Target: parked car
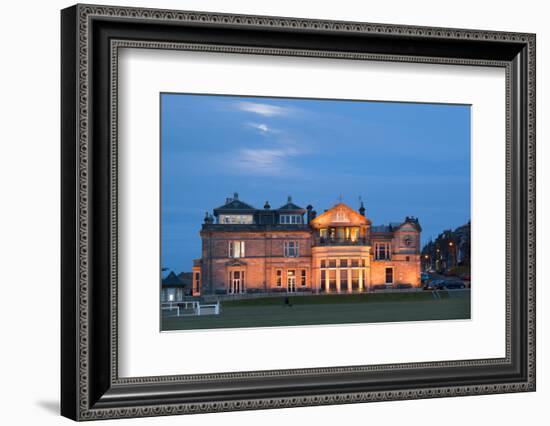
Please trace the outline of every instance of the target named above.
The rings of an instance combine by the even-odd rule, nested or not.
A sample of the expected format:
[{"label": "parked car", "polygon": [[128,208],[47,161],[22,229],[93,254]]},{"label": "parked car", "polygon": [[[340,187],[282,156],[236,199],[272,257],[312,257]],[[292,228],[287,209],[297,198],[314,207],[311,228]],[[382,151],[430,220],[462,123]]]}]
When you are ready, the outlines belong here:
[{"label": "parked car", "polygon": [[452,281],[448,281],[444,282],[444,288],[447,289],[463,289],[466,287],[464,283],[462,281],[454,280]]},{"label": "parked car", "polygon": [[444,286],[445,280],[439,279],[435,279],[437,280],[433,280],[424,286],[424,289],[427,290],[440,290],[444,288]]},{"label": "parked car", "polygon": [[373,285],[372,288],[374,290],[384,290],[388,287],[384,284],[375,284],[377,285]]},{"label": "parked car", "polygon": [[431,277],[428,273],[424,272],[422,272],[421,275],[421,283],[424,283],[430,279]]},{"label": "parked car", "polygon": [[397,289],[407,289],[412,288],[412,284],[408,283],[403,283],[399,284],[396,284],[395,287]]},{"label": "parked car", "polygon": [[464,273],[460,275],[461,280],[466,281],[471,281],[471,277],[469,273]]}]

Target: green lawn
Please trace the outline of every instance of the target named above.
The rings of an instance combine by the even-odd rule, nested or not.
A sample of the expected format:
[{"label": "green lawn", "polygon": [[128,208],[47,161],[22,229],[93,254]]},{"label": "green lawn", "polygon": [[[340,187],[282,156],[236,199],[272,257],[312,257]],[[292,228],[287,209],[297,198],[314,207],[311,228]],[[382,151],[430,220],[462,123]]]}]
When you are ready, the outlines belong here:
[{"label": "green lawn", "polygon": [[221,302],[221,313],[217,315],[175,317],[173,312],[163,311],[162,330],[179,330],[280,326],[361,323],[434,320],[457,319],[470,319],[470,299],[469,292],[454,293],[452,298],[445,292],[441,292],[441,299],[434,299],[430,292],[398,293],[384,293],[349,295],[290,297],[291,307],[285,305],[283,297],[239,300]]}]

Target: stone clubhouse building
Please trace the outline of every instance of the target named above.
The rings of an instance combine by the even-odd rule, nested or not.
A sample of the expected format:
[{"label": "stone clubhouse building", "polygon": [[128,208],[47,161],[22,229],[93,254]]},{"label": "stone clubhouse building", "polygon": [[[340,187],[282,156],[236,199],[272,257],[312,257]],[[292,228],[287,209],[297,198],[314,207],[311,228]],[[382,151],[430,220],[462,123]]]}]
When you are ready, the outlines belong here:
[{"label": "stone clubhouse building", "polygon": [[420,227],[417,217],[406,217],[403,222],[377,226],[373,226],[365,214],[363,202],[357,211],[341,202],[317,216],[311,205],[303,208],[293,203],[290,196],[283,206],[273,210],[267,201],[262,209],[258,209],[240,200],[236,192],[224,205],[213,210],[213,215],[207,212],[200,233],[202,241],[202,256],[193,262],[193,295],[264,293],[280,292],[284,293],[305,292],[329,294],[362,292],[383,287],[420,287]]}]

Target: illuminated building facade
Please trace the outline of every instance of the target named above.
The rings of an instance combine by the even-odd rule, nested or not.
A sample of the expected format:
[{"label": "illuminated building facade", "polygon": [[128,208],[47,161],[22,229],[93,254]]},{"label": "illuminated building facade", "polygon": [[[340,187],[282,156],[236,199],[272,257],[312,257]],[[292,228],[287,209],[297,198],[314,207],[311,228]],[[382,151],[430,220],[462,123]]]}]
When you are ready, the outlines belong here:
[{"label": "illuminated building facade", "polygon": [[290,196],[285,205],[273,210],[267,201],[263,209],[257,209],[239,199],[238,194],[234,194],[224,205],[213,210],[213,215],[207,213],[200,233],[202,240],[202,256],[193,263],[193,294],[230,294],[283,292],[342,293],[364,292],[380,286],[395,287],[420,286],[420,226],[417,218],[407,216],[403,222],[379,226],[372,226],[362,202],[358,212],[341,202],[317,216],[311,205],[304,209],[293,203]]}]

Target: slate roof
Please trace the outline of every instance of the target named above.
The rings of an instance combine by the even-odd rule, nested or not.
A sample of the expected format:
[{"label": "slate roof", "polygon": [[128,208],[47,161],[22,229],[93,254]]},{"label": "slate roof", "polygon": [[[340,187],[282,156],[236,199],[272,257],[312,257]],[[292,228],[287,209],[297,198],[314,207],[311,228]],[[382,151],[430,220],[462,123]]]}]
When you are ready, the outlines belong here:
[{"label": "slate roof", "polygon": [[287,231],[310,231],[311,227],[307,224],[281,224],[275,223],[277,224],[202,224],[202,230],[207,231],[241,232],[262,232],[267,229],[274,232],[278,231],[282,232]]},{"label": "slate roof", "polygon": [[407,217],[404,222],[400,223],[401,222],[392,222],[388,225],[383,225],[371,226],[371,232],[376,233],[389,233],[393,232],[399,228],[406,223],[411,223],[409,224],[413,225],[420,233],[421,229],[417,218]]},{"label": "slate roof", "polygon": [[177,276],[181,282],[185,285],[192,285],[193,277],[193,273],[191,272],[181,272],[181,273],[177,275]]},{"label": "slate roof", "polygon": [[377,225],[375,226],[371,226],[371,232],[376,233],[389,233],[393,231],[389,225]]},{"label": "slate roof", "polygon": [[416,228],[418,232],[420,232],[422,231],[422,227],[420,225],[419,221],[417,217],[409,216],[407,216],[404,223],[408,223],[412,225]]},{"label": "slate roof", "polygon": [[292,202],[289,202],[279,208],[278,210],[295,211],[305,211],[307,210],[297,205]]},{"label": "slate roof", "polygon": [[213,210],[216,212],[217,211],[224,211],[229,210],[233,211],[238,210],[256,210],[254,207],[242,201],[237,199],[237,200],[234,199],[228,203]]},{"label": "slate roof", "polygon": [[184,287],[188,285],[183,281],[172,271],[171,271],[169,275],[162,280],[162,286],[165,287]]},{"label": "slate roof", "polygon": [[291,211],[302,212],[303,214],[307,210],[299,206],[292,202],[292,198],[289,196],[286,204],[280,207],[278,210]]}]

